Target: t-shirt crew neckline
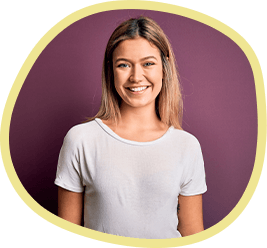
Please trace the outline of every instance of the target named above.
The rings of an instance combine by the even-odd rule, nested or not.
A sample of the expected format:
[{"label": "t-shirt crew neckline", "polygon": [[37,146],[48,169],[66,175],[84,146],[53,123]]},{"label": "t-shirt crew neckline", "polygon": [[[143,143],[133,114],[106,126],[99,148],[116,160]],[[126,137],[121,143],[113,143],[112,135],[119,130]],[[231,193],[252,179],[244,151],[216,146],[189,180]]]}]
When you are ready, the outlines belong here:
[{"label": "t-shirt crew neckline", "polygon": [[111,129],[105,124],[103,123],[101,119],[97,118],[95,118],[95,120],[100,126],[105,131],[114,138],[124,143],[132,145],[143,146],[151,145],[157,143],[167,137],[170,133],[173,128],[174,130],[174,127],[173,126],[169,127],[167,131],[160,137],[155,140],[151,141],[144,142],[134,141],[123,138],[118,135]]}]

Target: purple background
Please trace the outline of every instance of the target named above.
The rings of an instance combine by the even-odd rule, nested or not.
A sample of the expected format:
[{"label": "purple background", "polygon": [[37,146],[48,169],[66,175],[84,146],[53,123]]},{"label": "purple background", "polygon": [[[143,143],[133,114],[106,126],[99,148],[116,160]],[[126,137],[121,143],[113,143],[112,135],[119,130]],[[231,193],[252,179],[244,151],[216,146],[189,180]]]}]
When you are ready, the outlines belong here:
[{"label": "purple background", "polygon": [[128,18],[143,15],[153,18],[162,28],[169,38],[175,53],[179,69],[183,89],[184,109],[183,129],[191,133],[197,137],[201,144],[204,157],[208,190],[203,196],[204,226],[208,228],[217,223],[230,213],[240,199],[249,181],[254,165],[257,137],[257,109],[254,79],[250,65],[243,51],[230,39],[215,29],[191,19],[171,14],[153,11],[137,10],[117,10],[94,14],[76,22],[65,29],[44,49],[30,71],[22,87],[13,111],[10,128],[10,148],[12,160],[18,176],[28,193],[43,207],[53,213],[57,214],[57,188],[54,184],[58,155],[65,135],[71,127],[84,121],[86,117],[96,114],[100,105],[101,93],[101,70],[105,47],[110,36],[116,26]]}]

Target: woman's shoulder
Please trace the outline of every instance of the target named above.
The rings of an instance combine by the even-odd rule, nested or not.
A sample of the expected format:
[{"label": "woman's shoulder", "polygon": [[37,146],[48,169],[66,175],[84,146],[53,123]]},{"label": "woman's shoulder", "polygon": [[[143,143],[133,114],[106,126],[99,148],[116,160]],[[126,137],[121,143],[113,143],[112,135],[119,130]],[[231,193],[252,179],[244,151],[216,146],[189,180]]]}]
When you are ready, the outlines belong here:
[{"label": "woman's shoulder", "polygon": [[76,141],[80,141],[85,138],[89,136],[94,136],[97,132],[98,126],[95,120],[93,120],[91,121],[79,124],[76,125],[71,128],[70,128],[65,137],[65,139],[69,140],[73,142]]},{"label": "woman's shoulder", "polygon": [[191,146],[195,146],[199,147],[200,145],[199,140],[191,133],[187,131],[180,129],[173,128],[173,133],[172,137],[177,141],[179,140],[182,144]]}]

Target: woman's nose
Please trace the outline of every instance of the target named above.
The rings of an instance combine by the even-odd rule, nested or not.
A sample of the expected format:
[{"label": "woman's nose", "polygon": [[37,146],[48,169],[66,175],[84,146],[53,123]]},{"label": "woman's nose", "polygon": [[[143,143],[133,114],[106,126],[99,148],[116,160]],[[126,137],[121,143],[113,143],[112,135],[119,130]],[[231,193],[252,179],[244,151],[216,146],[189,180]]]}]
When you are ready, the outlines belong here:
[{"label": "woman's nose", "polygon": [[130,81],[133,82],[133,83],[142,81],[143,77],[144,77],[143,72],[143,70],[141,66],[137,65],[135,65],[132,69],[130,77]]}]

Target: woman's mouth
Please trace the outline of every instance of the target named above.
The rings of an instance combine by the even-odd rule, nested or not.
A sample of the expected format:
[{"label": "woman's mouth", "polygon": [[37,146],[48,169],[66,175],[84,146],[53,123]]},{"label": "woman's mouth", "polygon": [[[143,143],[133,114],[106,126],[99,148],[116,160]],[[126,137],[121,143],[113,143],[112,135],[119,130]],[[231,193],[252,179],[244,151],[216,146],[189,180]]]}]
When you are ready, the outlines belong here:
[{"label": "woman's mouth", "polygon": [[143,86],[145,87],[130,87],[126,88],[128,89],[132,92],[139,92],[140,93],[144,91],[149,87],[147,86]]}]

